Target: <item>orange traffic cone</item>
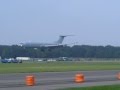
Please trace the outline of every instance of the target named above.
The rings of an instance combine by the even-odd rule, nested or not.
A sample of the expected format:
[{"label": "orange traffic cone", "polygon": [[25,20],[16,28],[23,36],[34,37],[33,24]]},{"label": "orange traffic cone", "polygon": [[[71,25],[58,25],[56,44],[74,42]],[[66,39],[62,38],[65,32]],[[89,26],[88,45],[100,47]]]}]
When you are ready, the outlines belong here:
[{"label": "orange traffic cone", "polygon": [[119,79],[120,81],[120,73],[117,74],[117,79]]},{"label": "orange traffic cone", "polygon": [[34,76],[26,76],[26,81],[25,79],[26,83],[27,86],[31,86],[35,85],[35,80]]},{"label": "orange traffic cone", "polygon": [[76,74],[75,77],[75,82],[77,83],[81,83],[85,81],[84,79],[84,75],[82,74]]}]

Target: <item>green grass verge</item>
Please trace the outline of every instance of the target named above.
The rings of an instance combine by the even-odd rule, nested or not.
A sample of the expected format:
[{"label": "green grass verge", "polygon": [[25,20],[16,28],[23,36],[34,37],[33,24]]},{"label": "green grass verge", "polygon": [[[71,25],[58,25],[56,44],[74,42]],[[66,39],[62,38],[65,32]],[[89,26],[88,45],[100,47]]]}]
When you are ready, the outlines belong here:
[{"label": "green grass verge", "polygon": [[85,87],[74,88],[62,89],[57,89],[60,90],[120,90],[120,85],[107,85],[105,86],[97,86]]},{"label": "green grass verge", "polygon": [[32,72],[30,73],[35,72],[53,72],[68,71],[87,70],[119,70],[120,68],[120,62],[42,62],[36,63],[38,62],[35,62],[31,63],[23,63],[19,64],[9,63],[8,64],[0,63],[0,73],[28,73]]}]

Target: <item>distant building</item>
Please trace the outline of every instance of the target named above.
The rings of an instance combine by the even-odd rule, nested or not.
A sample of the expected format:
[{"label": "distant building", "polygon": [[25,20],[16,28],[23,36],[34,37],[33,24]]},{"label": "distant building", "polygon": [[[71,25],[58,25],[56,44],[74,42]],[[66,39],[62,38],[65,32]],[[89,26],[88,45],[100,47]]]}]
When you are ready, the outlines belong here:
[{"label": "distant building", "polygon": [[16,57],[17,60],[20,60],[25,61],[30,60],[30,57]]}]

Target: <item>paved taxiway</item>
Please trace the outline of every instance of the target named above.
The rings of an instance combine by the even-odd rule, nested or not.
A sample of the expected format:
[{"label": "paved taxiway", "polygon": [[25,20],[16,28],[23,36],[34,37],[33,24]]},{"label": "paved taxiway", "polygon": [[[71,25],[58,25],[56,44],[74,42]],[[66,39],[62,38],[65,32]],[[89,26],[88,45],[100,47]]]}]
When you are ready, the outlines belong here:
[{"label": "paved taxiway", "polygon": [[[19,74],[21,73],[11,74],[0,74],[0,90],[34,90],[32,89],[41,90],[52,90],[60,88],[75,87],[93,86],[99,85],[120,84],[120,79],[119,81],[116,77],[117,75],[120,71],[118,70],[106,70],[102,71],[80,71],[64,72],[49,72],[33,73],[25,73]],[[32,87],[29,87],[25,85],[25,77],[28,75],[34,75],[36,79],[36,85]],[[85,82],[83,83],[78,84],[74,82],[74,77],[76,73],[83,73],[85,76]]]}]

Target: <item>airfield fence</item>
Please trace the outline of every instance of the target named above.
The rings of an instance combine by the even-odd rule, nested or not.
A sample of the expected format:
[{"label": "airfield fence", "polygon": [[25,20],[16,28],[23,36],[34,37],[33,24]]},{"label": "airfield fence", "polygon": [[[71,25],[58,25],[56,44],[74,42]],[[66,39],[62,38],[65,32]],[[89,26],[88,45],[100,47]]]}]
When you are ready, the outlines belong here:
[{"label": "airfield fence", "polygon": [[114,61],[120,61],[120,58],[32,58],[30,60],[22,61],[27,63],[28,61],[28,63],[31,62],[31,63],[34,62],[49,62],[62,61],[79,61],[83,62],[90,61],[96,61],[101,62],[105,62],[109,61],[107,62]]}]

